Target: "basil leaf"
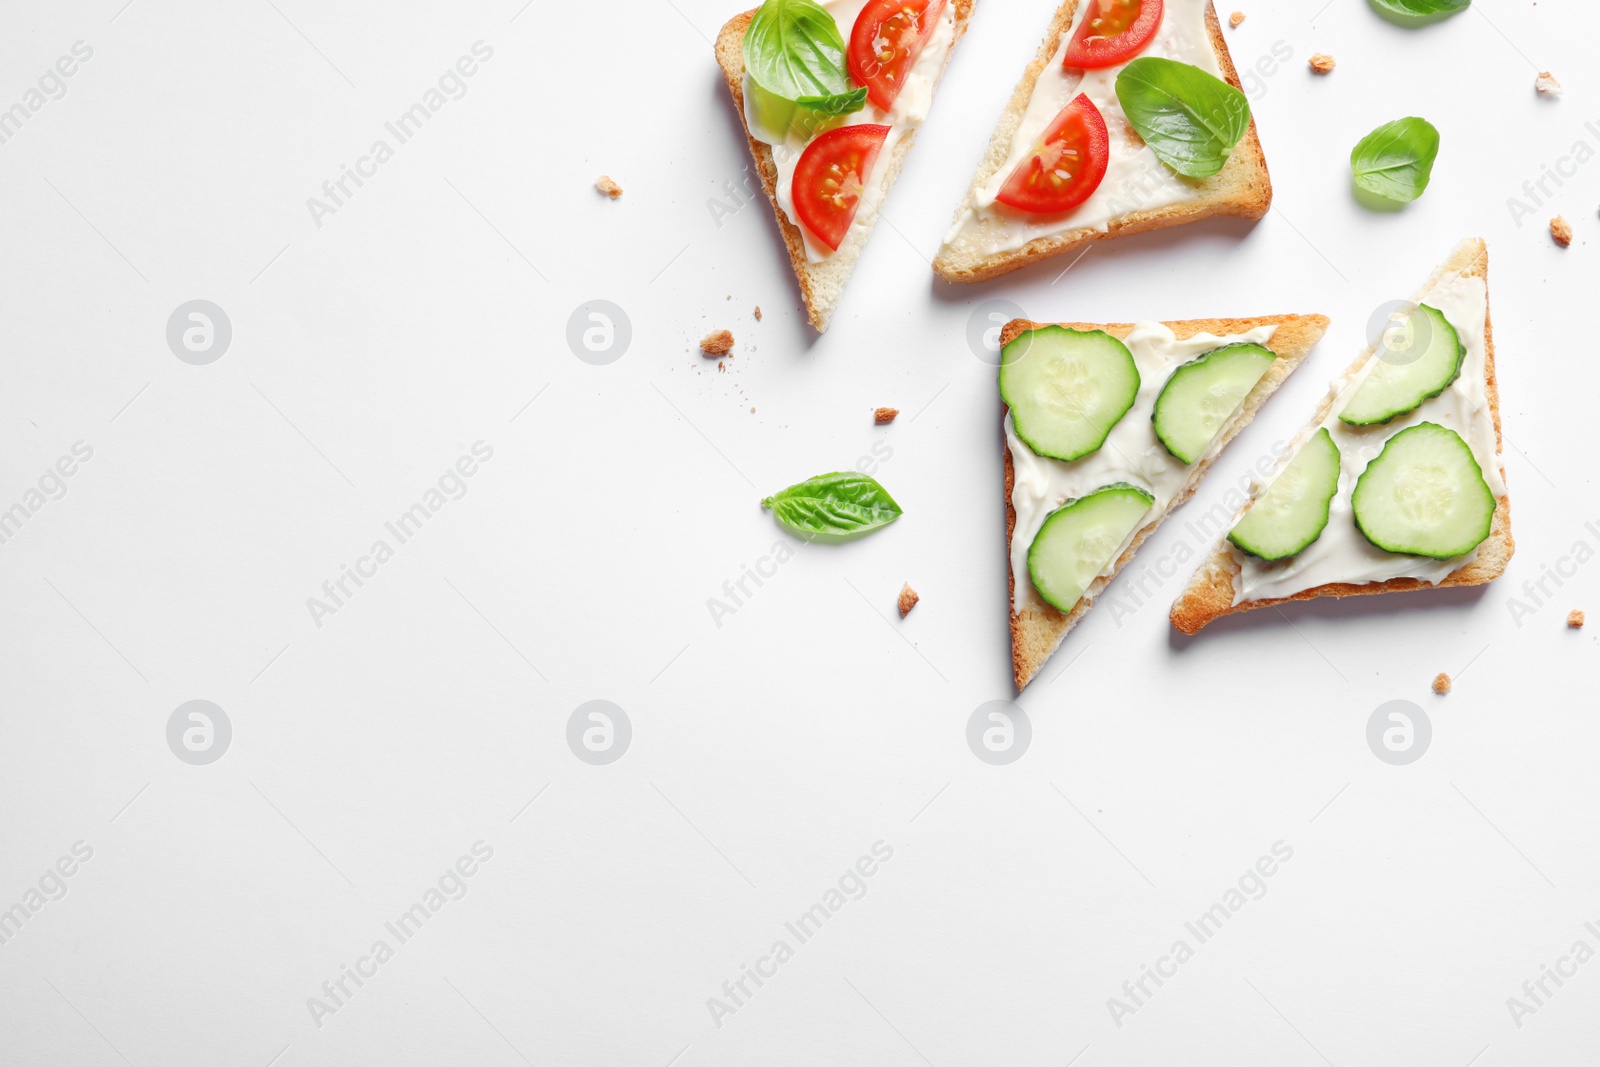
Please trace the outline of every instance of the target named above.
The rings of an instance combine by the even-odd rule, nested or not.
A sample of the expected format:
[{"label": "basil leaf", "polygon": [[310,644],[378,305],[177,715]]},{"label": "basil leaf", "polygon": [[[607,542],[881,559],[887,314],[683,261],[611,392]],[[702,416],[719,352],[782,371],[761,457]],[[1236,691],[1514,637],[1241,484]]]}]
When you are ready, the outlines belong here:
[{"label": "basil leaf", "polygon": [[868,92],[865,87],[859,87],[848,92],[818,97],[800,97],[794,102],[804,108],[826,115],[839,115],[857,111],[864,107]]},{"label": "basil leaf", "polygon": [[1447,16],[1466,9],[1472,0],[1369,0],[1373,7],[1382,14],[1396,18],[1402,21],[1411,22]]},{"label": "basil leaf", "polygon": [[860,110],[866,102],[866,89],[851,86],[845,63],[845,43],[831,14],[814,0],[765,0],[747,27],[741,47],[746,71],[764,91],[812,110],[828,114],[842,114]]},{"label": "basil leaf", "polygon": [[1158,57],[1141,57],[1127,64],[1115,79],[1117,99],[1133,128],[1163,163],[1180,175],[1202,179],[1217,173],[1248,129],[1251,111],[1243,92],[1193,65]]},{"label": "basil leaf", "polygon": [[849,540],[888,525],[903,514],[901,508],[874,478],[854,472],[833,472],[808,479],[763,500],[762,507],[772,510],[781,524],[804,539],[828,543]]},{"label": "basil leaf", "polygon": [[1425,120],[1417,117],[1407,117],[1382,125],[1360,140],[1351,152],[1351,164],[1354,180],[1358,187],[1372,194],[1392,201],[1407,202],[1417,199],[1428,185],[1440,142],[1438,130]]}]

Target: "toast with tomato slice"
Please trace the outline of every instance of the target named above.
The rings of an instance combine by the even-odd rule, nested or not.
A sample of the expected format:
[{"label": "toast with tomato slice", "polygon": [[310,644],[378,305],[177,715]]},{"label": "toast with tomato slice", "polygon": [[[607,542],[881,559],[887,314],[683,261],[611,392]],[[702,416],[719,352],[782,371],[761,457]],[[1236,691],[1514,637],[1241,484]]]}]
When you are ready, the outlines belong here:
[{"label": "toast with tomato slice", "polygon": [[[918,123],[905,128],[894,127],[895,140],[889,147],[881,190],[876,196],[862,195],[840,243],[820,260],[808,255],[806,235],[785,209],[779,198],[780,172],[771,146],[753,135],[747,113],[745,87],[744,37],[756,10],[751,10],[731,18],[722,28],[715,43],[715,53],[747,137],[748,144],[792,264],[811,324],[819,333],[826,330],[878,218],[881,203],[894,184],[914,140]],[[944,0],[954,15],[953,36],[937,69],[941,76],[950,54],[965,31],[975,0]],[[810,241],[814,251],[822,247],[814,230]],[[840,27],[847,41],[851,36],[851,27]]]},{"label": "toast with tomato slice", "polygon": [[[1026,69],[994,131],[967,194],[933,263],[936,274],[951,282],[980,282],[1097,241],[1175,226],[1217,216],[1263,218],[1271,203],[1271,182],[1253,118],[1219,172],[1201,179],[1154,172],[1145,162],[1149,174],[1102,169],[1101,185],[1088,193],[1099,198],[1052,214],[1038,197],[1023,210],[1006,207],[1004,188],[996,196],[997,176],[1008,164],[1019,170],[1013,143],[1028,118],[1041,77],[1055,77],[1065,51],[1081,43],[1065,39],[1076,24],[1081,0],[1065,0],[1054,15],[1036,57]],[[1208,42],[1220,78],[1236,89],[1242,89],[1210,0],[1142,0],[1142,9],[1157,9],[1156,28],[1142,44],[1143,54],[1165,55],[1180,50],[1171,41]],[[1089,137],[1111,155],[1143,151],[1144,143],[1126,120],[1115,97],[1102,93],[1102,107],[1092,117],[1099,128]],[[1174,201],[1151,191],[1169,178],[1190,190]],[[1032,125],[1067,101],[1066,95],[1032,111]],[[1076,92],[1064,83],[1062,87],[1046,85],[1044,91]],[[1140,57],[1136,50],[1117,59],[1119,65]],[[1163,39],[1162,32],[1180,36]],[[1055,122],[1065,121],[1064,109]],[[1040,168],[1047,179],[1052,170]]]}]

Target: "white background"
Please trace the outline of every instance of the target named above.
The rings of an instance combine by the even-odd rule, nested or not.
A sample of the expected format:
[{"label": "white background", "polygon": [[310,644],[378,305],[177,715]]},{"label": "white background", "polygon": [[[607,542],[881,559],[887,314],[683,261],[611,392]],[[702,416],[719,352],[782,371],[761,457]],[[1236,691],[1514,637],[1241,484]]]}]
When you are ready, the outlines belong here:
[{"label": "white background", "polygon": [[[708,205],[749,163],[709,42],[733,10],[710,0],[323,5],[286,0],[99,0],[8,5],[0,23],[0,108],[15,102],[79,39],[94,55],[0,152],[6,231],[0,246],[0,509],[18,502],[77,440],[94,454],[0,551],[0,909],[18,902],[77,840],[94,854],[0,951],[0,1064],[933,1064],[1580,1064],[1595,1060],[1600,963],[1590,963],[1517,1028],[1505,1001],[1600,921],[1595,635],[1564,628],[1568,608],[1599,610],[1600,565],[1583,564],[1547,605],[1518,620],[1510,598],[1600,533],[1593,441],[1600,162],[1587,162],[1519,227],[1506,202],[1581,141],[1600,150],[1593,4],[1491,0],[1422,31],[1392,27],[1357,0],[1257,2],[1228,41],[1241,70],[1265,58],[1251,93],[1277,196],[1260,224],[1220,221],[1096,247],[1064,277],[1061,259],[977,288],[935,284],[927,263],[1053,3],[983,0],[829,334],[812,335],[764,201],[716,222]],[[1165,611],[1192,566],[1159,580],[1141,610],[1092,613],[1024,698],[1033,743],[1010,767],[980,763],[964,738],[974,708],[1009,694],[999,417],[992,371],[964,341],[973,308],[1004,297],[1041,319],[1125,320],[1317,311],[1333,318],[1328,336],[1111,591],[1114,600],[1145,564],[1206,548],[1186,527],[1307,414],[1362,344],[1372,309],[1413,290],[1462,236],[1486,237],[1517,555],[1489,588],[1298,605],[1175,637]],[[802,550],[718,626],[707,601],[786,539],[756,502],[801,477],[853,465],[875,445],[904,519],[859,544]],[[1409,113],[1431,118],[1444,141],[1428,194],[1400,212],[1372,213],[1350,198],[1347,153],[1368,129]],[[1280,839],[1294,857],[1120,1029],[1106,1006]],[[308,603],[480,439],[494,457],[335,614],[314,623]],[[706,1006],[880,839],[894,858],[720,1028]],[[307,1004],[480,839],[494,858],[320,1027]],[[233,722],[232,747],[212,766],[188,766],[167,748],[167,718],[189,699],[216,701]],[[1393,698],[1425,708],[1435,737],[1419,763],[1390,767],[1367,749],[1367,718]],[[564,740],[575,707],[598,697],[626,709],[632,747],[609,767],[581,763]],[[208,367],[180,362],[165,343],[168,315],[197,297],[226,309],[232,346]],[[565,342],[568,315],[593,298],[625,308],[632,345],[609,367],[580,362]],[[494,55],[407,145],[383,130],[480,39]],[[305,203],[383,136],[395,156],[318,227]],[[721,373],[694,348],[720,326],[739,342]],[[924,600],[903,623],[892,604],[908,579]],[[1544,228],[1559,209],[1577,232],[1563,251]],[[1539,69],[1566,81],[1564,99],[1535,97]],[[1314,50],[1339,60],[1326,79],[1305,69]],[[592,189],[603,172],[627,189],[614,203]],[[904,412],[888,429],[870,423],[878,404]],[[1458,678],[1447,698],[1428,691],[1439,670]]]}]

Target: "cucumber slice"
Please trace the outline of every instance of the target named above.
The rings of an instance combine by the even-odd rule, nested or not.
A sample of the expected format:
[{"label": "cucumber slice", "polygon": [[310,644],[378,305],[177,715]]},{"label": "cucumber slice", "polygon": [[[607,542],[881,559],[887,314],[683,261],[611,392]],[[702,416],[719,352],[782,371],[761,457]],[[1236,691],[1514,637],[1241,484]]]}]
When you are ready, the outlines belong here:
[{"label": "cucumber slice", "polygon": [[1453,328],[1438,309],[1419,304],[1405,325],[1405,334],[1391,343],[1390,335],[1385,335],[1387,350],[1381,353],[1377,365],[1346,404],[1339,417],[1346,424],[1357,426],[1381,424],[1417,408],[1425,401],[1440,394],[1459,376],[1466,352]]},{"label": "cucumber slice", "polygon": [[1257,344],[1241,343],[1218,348],[1180,366],[1170,377],[1156,400],[1152,416],[1155,433],[1170,453],[1184,463],[1192,463],[1203,455],[1219,431],[1270,367],[1276,356],[1269,350]]},{"label": "cucumber slice", "polygon": [[1377,547],[1389,552],[1443,559],[1464,555],[1478,546],[1490,533],[1496,502],[1468,445],[1457,433],[1435,423],[1424,422],[1393,435],[1359,478],[1352,496],[1355,521],[1362,534]]},{"label": "cucumber slice", "polygon": [[1121,481],[1104,487],[1083,497],[1066,502],[1047,517],[1029,549],[1028,564],[1031,581],[1042,598],[1060,611],[1069,613],[1096,577],[1100,575],[1155,502],[1152,494]]},{"label": "cucumber slice", "polygon": [[1114,425],[1132,408],[1142,381],[1130,351],[1121,341],[1100,330],[1084,332],[1051,325],[1024,332],[1004,347],[999,375],[1000,396],[1010,408],[1016,434],[1038,455],[1066,461],[1076,460],[1099,450]]},{"label": "cucumber slice", "polygon": [[1228,535],[1228,539],[1244,552],[1268,561],[1280,560],[1295,555],[1317,540],[1329,521],[1331,502],[1337,490],[1341,466],[1341,455],[1328,430],[1322,427],[1305,445],[1250,508]]}]

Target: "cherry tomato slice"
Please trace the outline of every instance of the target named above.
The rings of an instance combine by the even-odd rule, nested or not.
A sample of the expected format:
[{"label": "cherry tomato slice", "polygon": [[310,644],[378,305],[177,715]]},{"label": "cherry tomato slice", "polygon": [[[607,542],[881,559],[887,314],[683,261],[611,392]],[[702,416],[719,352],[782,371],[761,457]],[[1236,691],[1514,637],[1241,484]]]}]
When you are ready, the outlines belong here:
[{"label": "cherry tomato slice", "polygon": [[802,153],[792,177],[792,199],[801,222],[828,248],[837,251],[855,217],[866,179],[890,131],[887,125],[858,124],[839,127],[819,135]]},{"label": "cherry tomato slice", "polygon": [[1080,94],[1052,120],[1028,156],[1020,162],[996,197],[999,202],[1029,213],[1060,213],[1074,208],[1089,198],[1105,177],[1109,155],[1108,131],[1101,113],[1086,95]]},{"label": "cherry tomato slice", "polygon": [[848,52],[848,68],[853,81],[868,88],[868,100],[884,111],[890,110],[904,83],[904,79],[934,31],[946,0],[870,0],[855,20]]},{"label": "cherry tomato slice", "polygon": [[1069,69],[1101,69],[1122,63],[1132,58],[1149,44],[1159,28],[1163,13],[1163,0],[1081,0],[1090,6],[1065,54],[1063,66]]}]

